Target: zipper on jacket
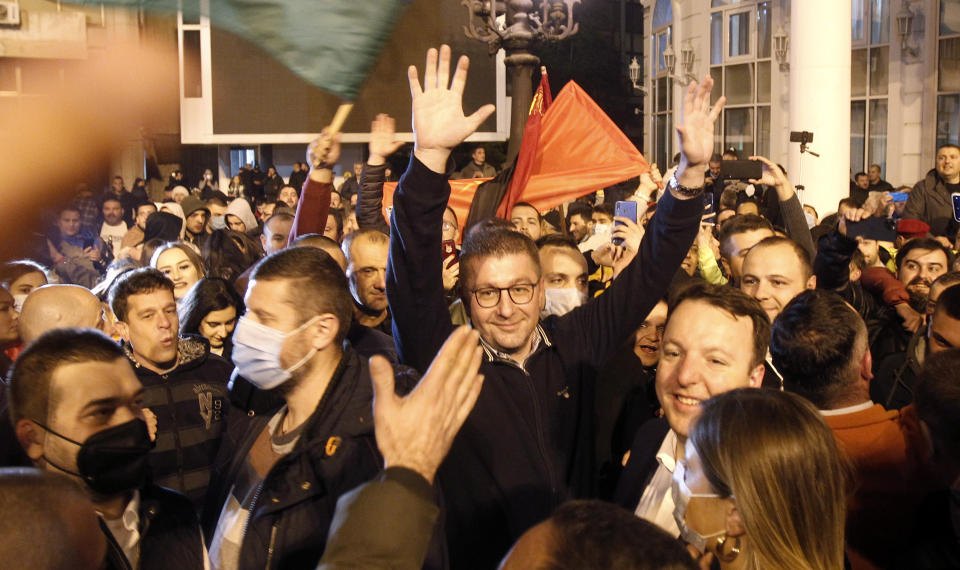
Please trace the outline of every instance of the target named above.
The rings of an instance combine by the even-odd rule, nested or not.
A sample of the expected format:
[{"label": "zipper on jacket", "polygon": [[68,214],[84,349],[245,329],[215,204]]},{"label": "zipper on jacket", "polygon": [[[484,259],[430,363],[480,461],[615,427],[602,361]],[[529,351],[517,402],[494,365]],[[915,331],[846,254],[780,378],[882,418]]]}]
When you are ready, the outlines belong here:
[{"label": "zipper on jacket", "polygon": [[278,533],[279,521],[278,521],[273,524],[271,531],[270,540],[267,552],[267,559],[265,569],[268,570],[271,568],[273,554],[274,554],[276,538]]},{"label": "zipper on jacket", "polygon": [[538,399],[538,395],[532,381],[532,377],[524,371],[525,382],[531,393],[534,410],[535,426],[538,447],[546,468],[552,492],[557,493],[559,489],[554,472],[553,466],[547,451],[544,435],[544,429],[541,419],[541,411]]},{"label": "zipper on jacket", "polygon": [[175,428],[173,431],[178,466],[177,473],[181,492],[186,494],[185,479],[183,465],[184,460],[182,447],[179,430],[179,423],[177,417],[177,411],[169,384],[167,375],[163,375],[162,377],[165,390],[167,394],[168,403]]},{"label": "zipper on jacket", "polygon": [[242,552],[242,546],[244,542],[256,505],[263,488],[265,479],[260,481],[255,492],[248,511],[247,519],[245,520],[239,544]]}]

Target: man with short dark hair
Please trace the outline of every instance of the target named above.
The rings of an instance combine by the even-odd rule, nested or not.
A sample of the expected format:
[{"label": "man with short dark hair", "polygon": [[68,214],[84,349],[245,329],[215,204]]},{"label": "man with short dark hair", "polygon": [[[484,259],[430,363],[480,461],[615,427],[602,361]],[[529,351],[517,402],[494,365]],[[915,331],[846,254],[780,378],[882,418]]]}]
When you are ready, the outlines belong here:
[{"label": "man with short dark hair", "polygon": [[953,252],[938,241],[932,238],[917,238],[907,242],[896,254],[897,279],[905,286],[910,298],[910,305],[916,312],[925,312],[931,284],[936,279],[950,270],[954,257]]},{"label": "man with short dark hair", "polygon": [[819,409],[841,445],[854,463],[858,484],[847,513],[847,543],[855,552],[851,556],[868,558],[875,564],[882,565],[900,550],[899,538],[909,531],[923,479],[919,478],[919,442],[908,438],[906,434],[919,432],[910,412],[888,411],[870,399],[870,389],[873,364],[868,342],[867,327],[854,309],[834,292],[820,290],[802,292],[785,307],[773,324],[770,348],[774,364],[783,376],[785,388],[808,399]]},{"label": "man with short dark hair", "polygon": [[592,233],[594,225],[592,214],[593,208],[587,205],[582,205],[575,208],[572,204],[567,215],[567,230],[569,235],[579,244],[586,240]]},{"label": "man with short dark hair", "polygon": [[295,160],[292,165],[292,172],[289,178],[288,184],[301,191],[308,174],[308,168],[306,164]]},{"label": "man with short dark hair", "polygon": [[496,176],[496,169],[485,161],[486,155],[484,147],[478,145],[471,153],[471,160],[459,173],[458,178],[464,179],[469,178],[491,178]]},{"label": "man with short dark hair", "polygon": [[586,302],[588,297],[588,265],[584,256],[569,237],[558,234],[554,234],[540,239],[537,243],[544,282],[545,304],[540,316],[545,317],[551,314],[561,316]]},{"label": "man with short dark hair", "polygon": [[[710,110],[709,97],[712,80],[708,77],[698,90],[694,85],[686,95],[686,118],[678,121],[683,150],[681,164],[662,199],[636,256],[601,297],[566,315],[539,320],[545,297],[539,256],[534,241],[510,228],[473,228],[465,238],[460,259],[461,298],[484,347],[484,390],[439,472],[447,513],[446,526],[452,564],[492,568],[521,533],[544,518],[568,496],[591,493],[593,470],[592,432],[587,419],[594,405],[588,395],[598,367],[637,327],[654,304],[662,297],[698,231],[702,205],[703,168],[713,147],[713,124],[725,99]],[[403,362],[424,371],[452,328],[443,292],[440,226],[449,194],[446,165],[452,149],[470,135],[495,109],[489,104],[467,118],[462,111],[462,95],[469,63],[462,57],[455,73],[450,73],[450,49],[428,50],[424,87],[411,67],[415,145],[411,161],[394,194],[387,287],[398,348]]]},{"label": "man with short dark hair", "polygon": [[672,300],[661,344],[661,354],[655,379],[656,393],[665,418],[647,422],[638,431],[630,451],[629,459],[620,478],[615,497],[618,504],[634,511],[636,515],[656,524],[674,536],[681,533],[673,516],[674,499],[671,493],[672,476],[678,461],[683,458],[684,445],[691,426],[699,416],[701,404],[712,396],[741,387],[760,388],[764,376],[770,325],[766,313],[756,300],[731,287],[697,282],[684,289]]},{"label": "man with short dark hair", "polygon": [[868,191],[892,192],[894,188],[890,183],[882,178],[882,170],[879,164],[871,164],[868,170],[868,176],[869,184]]},{"label": "man with short dark hair", "polygon": [[142,202],[135,206],[134,216],[134,223],[125,234],[121,242],[120,257],[129,256],[130,250],[144,241],[144,232],[146,228],[146,222],[150,215],[157,212],[157,206],[152,202]]},{"label": "man with short dark hair", "polygon": [[149,455],[155,483],[184,493],[198,508],[202,505],[210,478],[210,470],[219,448],[227,410],[227,385],[232,369],[228,362],[211,352],[207,340],[196,336],[179,337],[179,321],[172,283],[164,274],[154,268],[140,268],[124,274],[112,286],[109,293],[109,302],[117,319],[116,326],[123,341],[124,351],[132,364],[143,387],[143,401],[158,417],[157,447]]},{"label": "man with short dark hair", "polygon": [[60,239],[58,243],[54,243],[49,239],[45,239],[52,268],[63,282],[76,284],[91,288],[97,283],[109,260],[109,251],[103,241],[96,235],[90,234],[81,229],[79,212],[75,206],[66,206],[58,212],[56,224]]},{"label": "man with short dark hair", "polygon": [[514,223],[518,231],[535,241],[540,239],[542,230],[541,225],[542,217],[539,211],[533,205],[526,202],[518,202],[512,209],[510,215],[510,221]]},{"label": "man with short dark hair", "polygon": [[210,544],[210,557],[217,568],[314,568],[323,552],[337,497],[371,478],[381,467],[373,439],[371,411],[372,394],[368,366],[344,341],[354,311],[345,275],[328,254],[312,247],[292,247],[268,256],[256,264],[245,299],[246,311],[235,329],[233,359],[237,366],[231,401],[235,407],[217,463],[202,523]]},{"label": "man with short dark hair", "polygon": [[101,517],[101,529],[108,538],[109,568],[205,568],[205,555],[193,505],[181,495],[150,483],[149,459],[152,445],[144,410],[145,393],[122,349],[100,332],[87,329],[58,329],[44,334],[24,350],[17,361],[10,379],[11,413],[19,441],[36,466],[66,476],[85,490]]},{"label": "man with short dark hair", "polygon": [[605,502],[580,500],[564,503],[546,520],[529,530],[518,540],[500,566],[501,570],[523,570],[535,568],[547,568],[609,570],[692,570],[698,566],[680,542],[650,522],[633,516],[629,511]]},{"label": "man with short dark hair", "polygon": [[354,319],[361,325],[376,329],[389,335],[393,334],[386,293],[386,281],[387,259],[389,251],[389,236],[373,229],[361,229],[345,237],[341,246],[347,262],[346,274],[354,302]]},{"label": "man with short dark hair", "polygon": [[747,214],[745,215],[737,215],[724,222],[720,229],[718,238],[721,257],[720,261],[732,284],[737,285],[741,276],[744,259],[751,248],[765,238],[771,237],[775,234],[769,221],[757,215]]},{"label": "man with short dark hair", "polygon": [[856,202],[858,207],[862,207],[869,194],[869,187],[870,183],[868,174],[864,172],[857,172],[853,178],[853,184],[850,190],[850,197]]},{"label": "man with short dark hair", "polygon": [[759,301],[771,320],[775,319],[786,304],[802,291],[816,288],[816,281],[811,262],[806,252],[795,242],[786,237],[772,236],[762,240],[751,248],[743,260],[740,289]]},{"label": "man with short dark hair", "polygon": [[903,211],[903,218],[920,220],[929,224],[931,234],[938,236],[945,236],[951,239],[955,236],[948,236],[947,232],[953,221],[953,207],[951,193],[960,192],[960,147],[955,144],[945,144],[938,149],[936,157],[936,167],[928,172],[925,177],[914,185]]}]

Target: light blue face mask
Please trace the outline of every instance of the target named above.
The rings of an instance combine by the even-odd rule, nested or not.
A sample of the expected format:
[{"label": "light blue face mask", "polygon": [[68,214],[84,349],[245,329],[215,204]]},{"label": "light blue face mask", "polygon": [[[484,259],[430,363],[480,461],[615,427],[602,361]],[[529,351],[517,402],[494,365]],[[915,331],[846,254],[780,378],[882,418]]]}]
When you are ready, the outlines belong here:
[{"label": "light blue face mask", "polygon": [[220,216],[213,216],[210,221],[211,228],[214,230],[222,229],[226,229],[227,225],[226,224],[226,218],[224,214]]},{"label": "light blue face mask", "polygon": [[685,516],[687,507],[691,498],[723,498],[719,495],[712,493],[693,493],[686,484],[685,477],[686,466],[684,460],[679,460],[676,465],[673,475],[671,490],[674,506],[674,519],[680,531],[680,539],[692,546],[702,554],[706,554],[708,539],[726,534],[724,530],[704,535],[686,525]]},{"label": "light blue face mask", "polygon": [[237,368],[238,374],[259,388],[266,390],[276,388],[290,379],[291,375],[313,357],[318,350],[314,347],[296,363],[285,369],[278,361],[287,338],[300,332],[316,321],[320,316],[314,317],[289,333],[285,333],[255,322],[244,316],[239,319],[234,332],[232,359]]}]

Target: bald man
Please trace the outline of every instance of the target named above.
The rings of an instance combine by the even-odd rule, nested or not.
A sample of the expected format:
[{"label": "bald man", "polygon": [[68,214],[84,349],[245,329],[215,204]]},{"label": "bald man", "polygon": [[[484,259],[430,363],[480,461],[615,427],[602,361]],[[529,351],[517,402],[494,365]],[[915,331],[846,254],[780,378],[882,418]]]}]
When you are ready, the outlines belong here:
[{"label": "bald man", "polygon": [[49,330],[71,327],[83,327],[96,328],[105,332],[106,325],[103,319],[103,308],[98,298],[86,288],[76,285],[47,285],[33,290],[24,302],[19,324],[22,341],[26,344]]}]

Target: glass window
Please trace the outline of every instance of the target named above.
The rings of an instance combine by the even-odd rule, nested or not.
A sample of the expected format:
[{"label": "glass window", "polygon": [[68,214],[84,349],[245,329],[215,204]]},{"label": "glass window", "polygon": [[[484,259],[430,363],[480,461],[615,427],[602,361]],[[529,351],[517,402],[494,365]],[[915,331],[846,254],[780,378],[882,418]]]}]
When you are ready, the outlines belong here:
[{"label": "glass window", "polygon": [[757,102],[764,103],[769,103],[771,99],[771,61],[766,61],[764,62],[757,62]]},{"label": "glass window", "polygon": [[947,35],[960,34],[960,0],[940,0],[940,35]]},{"label": "glass window", "polygon": [[881,171],[885,171],[885,163],[887,143],[887,110],[888,104],[887,99],[876,99],[870,101],[869,118],[869,133],[868,164],[877,164],[881,166]]},{"label": "glass window", "polygon": [[665,167],[670,163],[667,159],[667,151],[666,147],[667,133],[667,115],[658,115],[654,117],[656,142],[656,163]]},{"label": "glass window", "polygon": [[652,28],[657,29],[672,23],[673,19],[672,4],[672,0],[657,0],[653,13]]},{"label": "glass window", "polygon": [[870,48],[870,95],[887,95],[889,84],[888,78],[889,66],[889,46],[883,46],[876,48]]},{"label": "glass window", "polygon": [[747,104],[754,102],[753,91],[752,70],[753,64],[747,62],[746,64],[732,65],[726,67],[726,72],[725,93],[728,105]]},{"label": "glass window", "polygon": [[771,57],[771,43],[772,39],[771,22],[771,12],[769,2],[765,2],[758,5],[758,58],[767,58]]},{"label": "glass window", "polygon": [[737,149],[741,156],[749,156],[754,155],[753,123],[752,118],[754,112],[753,108],[734,109],[725,109],[725,147],[733,147]]},{"label": "glass window", "polygon": [[938,85],[940,91],[960,91],[960,37],[941,39],[939,42],[939,56]]},{"label": "glass window", "polygon": [[722,12],[716,12],[711,15],[711,20],[710,24],[711,28],[711,52],[710,61],[711,65],[721,65],[723,56],[722,37]]},{"label": "glass window", "polygon": [[714,81],[714,86],[711,92],[711,105],[715,104],[723,92],[724,83],[723,80],[723,67],[712,67],[710,70],[710,74]]},{"label": "glass window", "polygon": [[657,35],[657,39],[658,43],[657,47],[658,71],[665,71],[666,69],[665,60],[663,55],[666,49],[667,43],[667,33],[662,33]]},{"label": "glass window", "polygon": [[889,43],[890,17],[889,0],[871,0],[871,20],[870,43],[874,45]]},{"label": "glass window", "polygon": [[866,107],[865,101],[853,101],[851,104],[851,147],[850,164],[851,174],[859,172],[863,170],[865,151]]},{"label": "glass window", "polygon": [[729,57],[735,57],[749,55],[750,51],[750,12],[743,12],[729,15],[729,35],[728,39],[729,45],[728,53]]},{"label": "glass window", "polygon": [[853,97],[866,96],[867,60],[867,49],[852,50],[851,79],[851,94]]},{"label": "glass window", "polygon": [[673,79],[664,77],[657,80],[656,107],[656,112],[667,110],[668,101],[669,101],[667,85]]},{"label": "glass window", "polygon": [[856,42],[864,40],[863,18],[864,14],[864,0],[852,0],[852,41]]},{"label": "glass window", "polygon": [[958,144],[958,133],[960,133],[960,94],[952,94],[938,96],[938,114],[936,140],[936,146],[939,147],[945,144]]},{"label": "glass window", "polygon": [[712,0],[711,7],[715,8],[717,7],[721,7],[733,5],[743,0]]},{"label": "glass window", "polygon": [[761,106],[757,108],[757,153],[761,156],[770,157],[771,108],[768,106]]}]

